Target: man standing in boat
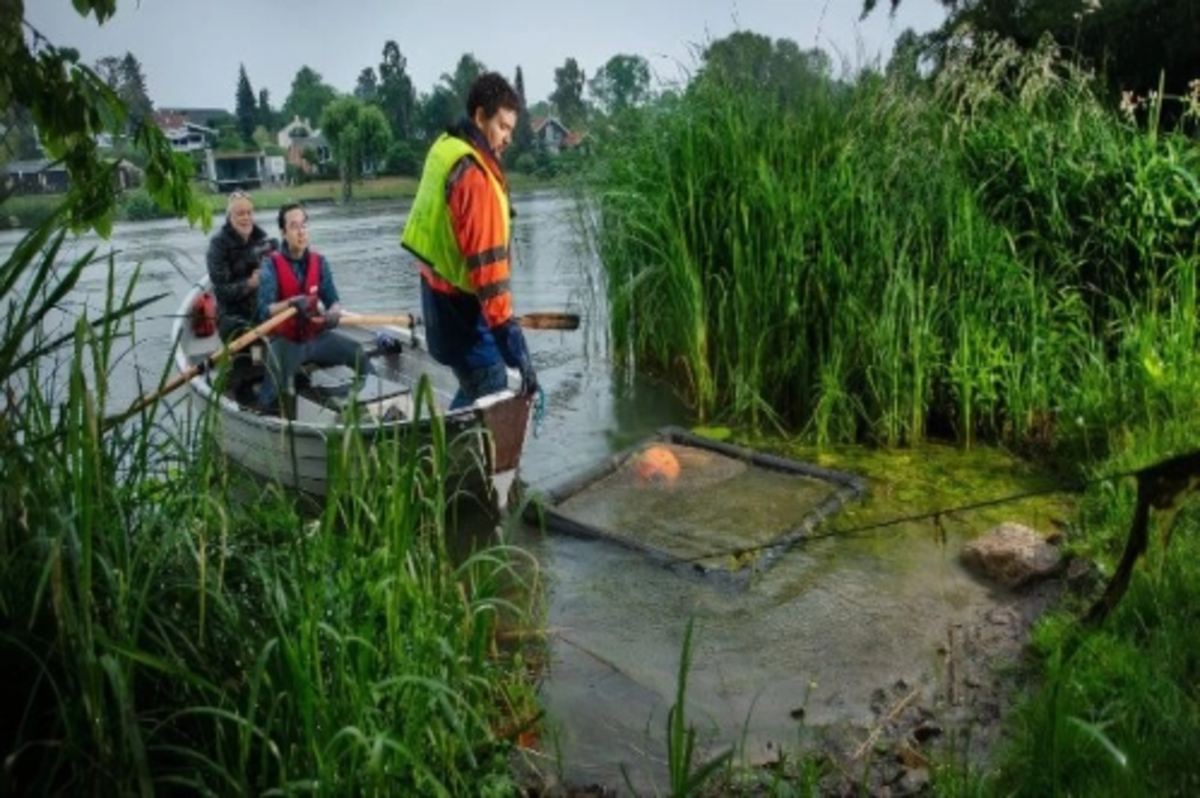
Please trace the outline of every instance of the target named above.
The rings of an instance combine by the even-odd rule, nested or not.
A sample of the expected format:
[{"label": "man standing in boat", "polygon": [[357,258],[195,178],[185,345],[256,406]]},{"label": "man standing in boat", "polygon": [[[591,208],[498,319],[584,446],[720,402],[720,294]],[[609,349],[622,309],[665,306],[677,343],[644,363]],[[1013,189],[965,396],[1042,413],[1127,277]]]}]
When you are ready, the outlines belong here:
[{"label": "man standing in boat", "polygon": [[453,370],[460,386],[450,409],[468,406],[478,398],[507,388],[506,365],[521,372],[523,394],[533,396],[539,386],[522,331],[513,312],[510,282],[511,208],[507,185],[499,160],[511,140],[521,104],[519,95],[500,74],[486,72],[473,83],[467,98],[467,116],[437,139],[426,158],[421,181],[401,237],[401,245],[417,258],[421,277],[422,304],[429,354]]},{"label": "man standing in boat", "polygon": [[258,395],[259,408],[266,413],[282,409],[282,415],[292,417],[294,413],[294,379],[303,363],[312,362],[322,366],[343,365],[354,368],[359,374],[374,374],[374,369],[360,345],[334,331],[341,317],[340,300],[327,259],[309,247],[307,213],[299,203],[283,205],[278,214],[278,223],[285,245],[262,261],[258,294],[258,318],[260,322],[291,307],[296,309],[296,315],[284,322],[273,331],[267,358],[267,372]]}]

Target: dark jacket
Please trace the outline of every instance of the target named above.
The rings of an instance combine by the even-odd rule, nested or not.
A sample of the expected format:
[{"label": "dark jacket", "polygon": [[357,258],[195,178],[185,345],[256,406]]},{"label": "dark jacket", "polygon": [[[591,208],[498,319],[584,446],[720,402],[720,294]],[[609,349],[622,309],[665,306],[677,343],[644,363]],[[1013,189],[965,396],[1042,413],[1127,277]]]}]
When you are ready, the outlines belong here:
[{"label": "dark jacket", "polygon": [[252,328],[257,311],[257,290],[247,285],[247,280],[260,264],[265,251],[272,243],[263,229],[255,225],[248,240],[243,241],[227,221],[211,239],[207,254],[207,268],[218,306],[218,329],[222,338],[227,340],[239,331]]}]

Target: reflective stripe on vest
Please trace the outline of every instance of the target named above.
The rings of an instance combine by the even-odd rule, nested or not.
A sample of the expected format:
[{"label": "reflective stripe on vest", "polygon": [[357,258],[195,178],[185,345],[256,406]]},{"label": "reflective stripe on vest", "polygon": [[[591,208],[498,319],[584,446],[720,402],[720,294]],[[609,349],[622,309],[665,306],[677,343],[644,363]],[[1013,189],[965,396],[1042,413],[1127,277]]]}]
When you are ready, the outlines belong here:
[{"label": "reflective stripe on vest", "polygon": [[439,290],[446,284],[466,293],[475,293],[470,278],[470,265],[459,249],[449,210],[446,184],[453,167],[464,157],[471,157],[487,176],[500,204],[503,217],[503,242],[498,246],[506,256],[510,245],[510,208],[507,194],[496,176],[470,144],[455,136],[443,134],[432,147],[426,160],[418,190],[401,236],[401,244],[427,266],[433,277],[441,279],[430,281],[431,286]]},{"label": "reflective stripe on vest", "polygon": [[[300,285],[290,262],[278,251],[272,252],[271,257],[274,264],[279,288],[279,302],[301,295],[307,295],[315,288],[319,289],[320,279],[320,257],[310,248],[304,286]],[[314,325],[310,324],[306,320],[293,317],[281,323],[273,332],[295,342],[301,343],[315,337],[317,331]]]}]

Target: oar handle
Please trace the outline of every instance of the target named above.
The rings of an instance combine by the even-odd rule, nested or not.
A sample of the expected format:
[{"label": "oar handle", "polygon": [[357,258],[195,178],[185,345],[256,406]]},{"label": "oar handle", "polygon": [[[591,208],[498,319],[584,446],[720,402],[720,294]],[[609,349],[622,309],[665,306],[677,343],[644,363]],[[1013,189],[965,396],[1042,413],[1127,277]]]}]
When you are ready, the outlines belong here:
[{"label": "oar handle", "polygon": [[198,376],[207,372],[227,357],[240,351],[272,331],[297,313],[296,308],[290,306],[253,329],[239,336],[207,357],[202,361],[175,376],[156,391],[142,396],[121,413],[105,420],[104,429],[117,424],[137,414],[142,410]]}]

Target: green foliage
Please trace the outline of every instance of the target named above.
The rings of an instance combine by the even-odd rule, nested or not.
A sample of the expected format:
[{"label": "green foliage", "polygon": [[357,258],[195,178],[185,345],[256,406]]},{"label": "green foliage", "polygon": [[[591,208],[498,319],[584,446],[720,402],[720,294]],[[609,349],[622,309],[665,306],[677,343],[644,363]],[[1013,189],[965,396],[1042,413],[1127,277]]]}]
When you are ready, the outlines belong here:
[{"label": "green foliage", "polygon": [[576,59],[568,57],[562,67],[556,68],[554,74],[555,88],[548,99],[562,122],[571,130],[587,124],[587,108],[583,98],[585,76]]},{"label": "green foliage", "polygon": [[393,136],[401,141],[414,138],[418,133],[417,106],[417,95],[411,79],[407,72],[407,62],[394,40],[388,40],[385,44],[382,53],[382,60],[379,66],[379,78],[375,100],[388,120]]},{"label": "green foliage", "polygon": [[290,122],[294,116],[306,121],[310,124],[317,125],[325,108],[337,98],[338,94],[334,88],[325,83],[319,73],[307,66],[302,66],[294,77],[289,94],[283,105],[282,112],[285,119]]},{"label": "green foliage", "polygon": [[649,65],[645,58],[635,55],[618,54],[613,56],[596,72],[588,83],[589,91],[605,113],[612,114],[640,105],[650,98],[650,72]]},{"label": "green foliage", "polygon": [[[0,15],[0,33],[16,34],[0,51],[0,106],[7,107],[12,103],[27,109],[38,130],[47,156],[64,164],[71,183],[66,202],[66,219],[74,229],[93,228],[106,235],[111,227],[117,197],[116,164],[101,162],[95,138],[99,133],[122,133],[130,116],[119,96],[90,69],[79,62],[77,52],[59,49],[40,38],[28,45],[20,30],[20,19],[8,16],[14,9],[10,3]],[[195,200],[190,191],[191,165],[186,155],[175,153],[157,127],[144,121],[133,128],[133,144],[145,157],[145,189],[164,207],[195,222],[209,223],[208,205]],[[76,5],[82,12],[91,11],[100,19],[111,15],[112,3],[82,0]]]},{"label": "green foliage", "polygon": [[239,68],[238,83],[236,92],[235,111],[237,130],[243,142],[248,146],[254,144],[254,133],[260,117],[257,101],[243,63]]},{"label": "green foliage", "polygon": [[323,134],[329,142],[342,176],[343,184],[343,201],[351,199],[351,182],[361,177],[365,166],[373,170],[377,164],[383,161],[392,141],[391,131],[385,118],[379,108],[373,105],[366,105],[351,97],[344,97],[336,100],[327,107],[321,118],[321,126]]},{"label": "green foliage", "polygon": [[[277,486],[254,487],[227,469],[211,445],[212,418],[184,420],[153,404],[127,425],[111,427],[108,377],[136,312],[162,297],[131,303],[136,274],[119,290],[111,260],[104,306],[96,319],[81,318],[66,337],[45,332],[85,271],[97,267],[90,252],[64,265],[61,213],[23,239],[1,273],[7,306],[0,334],[0,382],[24,386],[23,402],[10,404],[0,427],[0,457],[5,473],[0,508],[0,654],[7,666],[0,696],[12,711],[0,726],[0,745],[7,754],[0,787],[4,794],[263,793],[319,784],[318,794],[479,794],[480,786],[510,794],[514,789],[495,729],[529,713],[530,694],[519,673],[495,659],[494,635],[498,622],[525,623],[512,551],[495,547],[462,557],[447,548],[446,472],[450,442],[439,426],[431,444],[400,436],[369,449],[355,432],[330,444],[333,487],[317,519],[304,517]],[[423,409],[432,398],[427,384],[419,389]],[[360,478],[368,466],[375,476],[365,487]]]},{"label": "green foliage", "polygon": [[390,175],[411,176],[418,176],[421,166],[421,158],[412,142],[408,141],[394,141],[389,148],[385,161],[385,172]]},{"label": "green foliage", "polygon": [[480,75],[488,71],[487,67],[472,54],[468,52],[463,54],[458,61],[453,73],[444,73],[441,77],[442,84],[454,98],[456,117],[466,115],[467,109],[467,102],[470,89]]},{"label": "green foliage", "polygon": [[465,105],[461,104],[451,89],[444,86],[436,86],[430,94],[422,98],[420,109],[422,139],[429,145],[439,135],[465,115]]},{"label": "green foliage", "polygon": [[669,710],[667,726],[668,766],[671,798],[685,798],[696,794],[731,760],[732,752],[727,751],[698,766],[695,760],[697,735],[695,727],[687,724],[685,706],[687,691],[687,677],[690,670],[694,621],[689,619],[684,638],[677,678],[675,702]]},{"label": "green foliage", "polygon": [[[1081,447],[1100,456],[1116,432],[1166,413],[1187,412],[1200,371],[1194,355],[1197,250],[1187,222],[1200,214],[1200,161],[1190,141],[1137,129],[1103,106],[1086,79],[1050,50],[1026,55],[979,38],[929,86],[900,69],[889,78],[865,74],[852,88],[827,79],[791,80],[787,103],[772,84],[773,52],[766,40],[741,38],[732,50],[716,42],[709,53],[721,53],[677,101],[669,98],[595,130],[598,242],[607,270],[615,345],[643,369],[669,376],[689,396],[700,416],[801,429],[820,442],[871,440],[895,445],[937,434],[969,445],[978,439],[1003,440],[1023,448]],[[761,64],[761,88],[727,91],[724,62]]]},{"label": "green foliage", "polygon": [[146,192],[140,190],[136,190],[123,194],[119,204],[122,218],[129,221],[145,221],[168,216],[162,210]]}]

